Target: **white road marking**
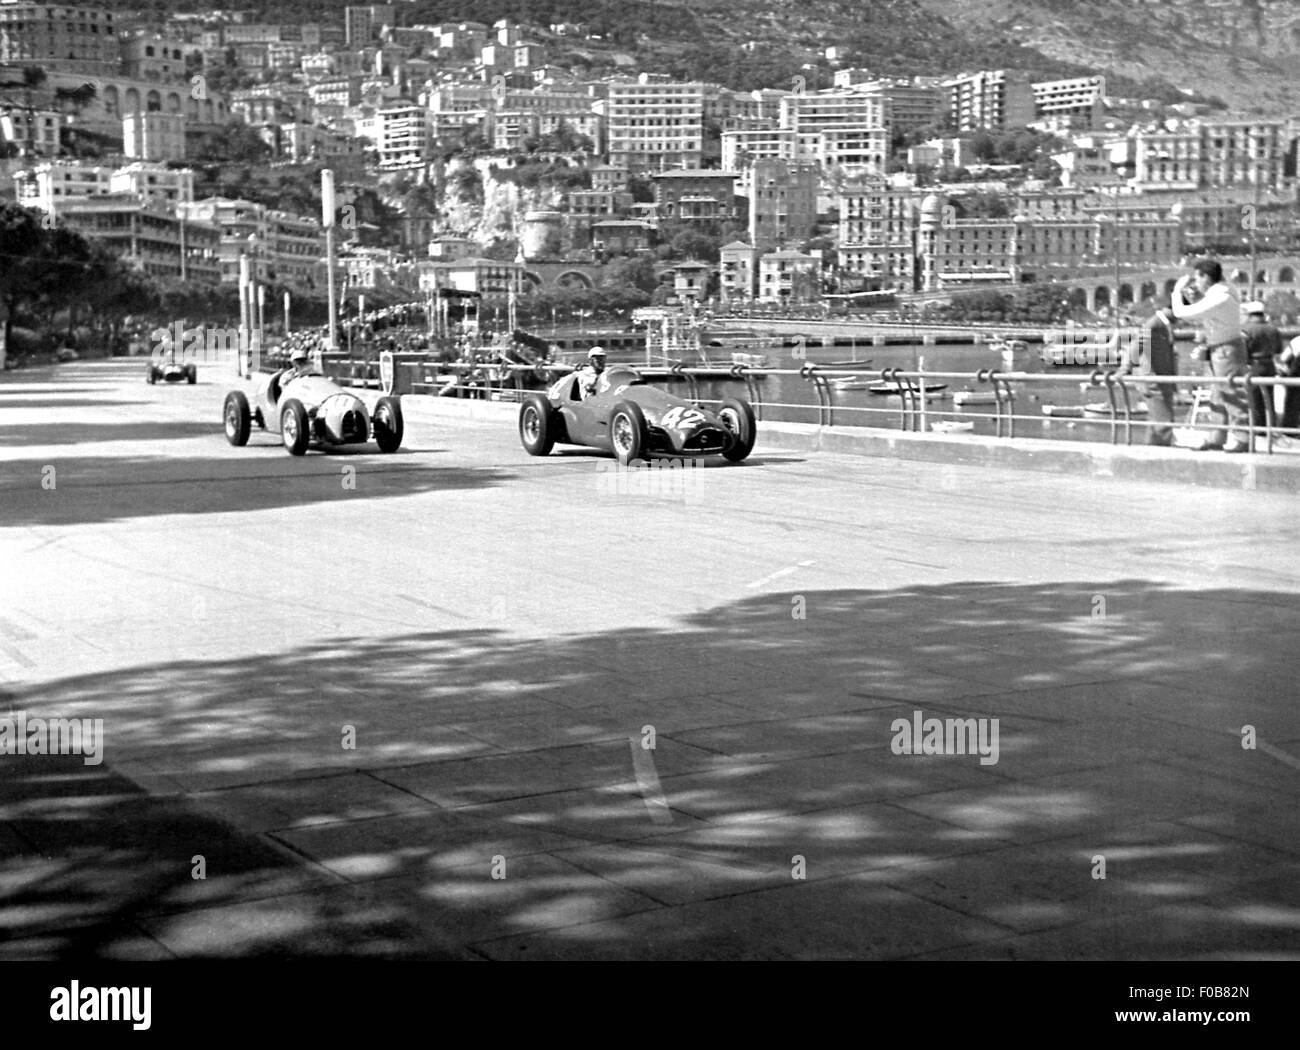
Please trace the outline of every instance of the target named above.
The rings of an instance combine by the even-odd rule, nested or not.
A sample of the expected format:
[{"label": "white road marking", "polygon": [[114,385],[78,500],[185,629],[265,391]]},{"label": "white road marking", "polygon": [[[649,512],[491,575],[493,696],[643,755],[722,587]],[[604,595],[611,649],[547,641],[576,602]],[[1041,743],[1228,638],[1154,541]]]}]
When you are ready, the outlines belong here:
[{"label": "white road marking", "polygon": [[751,588],[759,587],[777,579],[790,575],[798,571],[799,569],[808,567],[816,563],[814,560],[808,560],[786,568],[778,570],[760,579],[747,584],[746,587]]}]

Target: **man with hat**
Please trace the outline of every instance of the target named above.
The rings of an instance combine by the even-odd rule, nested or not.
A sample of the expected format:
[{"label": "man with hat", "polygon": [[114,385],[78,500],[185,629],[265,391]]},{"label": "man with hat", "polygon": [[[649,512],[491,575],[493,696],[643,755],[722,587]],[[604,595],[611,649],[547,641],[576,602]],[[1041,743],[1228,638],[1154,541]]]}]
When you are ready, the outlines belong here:
[{"label": "man with hat", "polygon": [[600,378],[605,369],[606,353],[602,346],[592,346],[588,352],[588,364],[578,372],[581,398],[585,399],[596,393]]},{"label": "man with hat", "polygon": [[[1172,326],[1173,316],[1169,296],[1156,299],[1156,311],[1143,326],[1141,339],[1127,341],[1120,370],[1123,375],[1176,375],[1177,364]],[[1149,404],[1148,445],[1169,446],[1173,443],[1172,423],[1174,416],[1175,385],[1163,383],[1146,383],[1142,391]]]},{"label": "man with hat", "polygon": [[[1277,374],[1276,362],[1284,352],[1283,338],[1277,328],[1268,323],[1264,305],[1260,300],[1243,303],[1242,311],[1246,319],[1243,326],[1251,375],[1258,377],[1271,377]],[[1271,398],[1273,387],[1251,386],[1251,408],[1254,425],[1261,428],[1265,422],[1265,398]]]}]

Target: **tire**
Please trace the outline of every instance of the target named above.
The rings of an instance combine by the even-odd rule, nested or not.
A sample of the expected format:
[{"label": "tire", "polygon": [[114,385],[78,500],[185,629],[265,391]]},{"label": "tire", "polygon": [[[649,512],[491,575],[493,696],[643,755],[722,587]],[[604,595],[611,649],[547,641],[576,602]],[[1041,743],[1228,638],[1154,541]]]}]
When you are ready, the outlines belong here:
[{"label": "tire", "polygon": [[610,416],[609,433],[614,453],[621,465],[626,465],[643,457],[646,444],[647,428],[644,416],[639,406],[635,402],[625,401],[617,405]]},{"label": "tire", "polygon": [[187,381],[191,386],[197,383],[197,370],[196,365],[190,364],[186,370]]},{"label": "tire", "polygon": [[734,435],[736,440],[722,455],[731,462],[741,462],[750,455],[756,440],[756,419],[751,405],[745,400],[734,398],[727,398],[722,403],[717,413],[726,428]]},{"label": "tire", "polygon": [[525,398],[521,406],[519,418],[519,432],[521,443],[528,454],[534,456],[547,456],[553,448],[555,441],[555,431],[553,410],[545,395],[534,394]]},{"label": "tire", "polygon": [[297,398],[288,398],[280,407],[281,436],[284,447],[292,456],[303,456],[307,450],[310,438],[309,422],[305,408]]},{"label": "tire", "polygon": [[378,399],[372,417],[372,426],[375,440],[381,452],[392,453],[400,447],[404,432],[404,424],[400,400],[392,396],[385,396]]},{"label": "tire", "polygon": [[230,445],[238,447],[246,445],[250,436],[251,415],[248,400],[241,391],[231,391],[226,397],[223,409],[223,419],[226,437]]}]

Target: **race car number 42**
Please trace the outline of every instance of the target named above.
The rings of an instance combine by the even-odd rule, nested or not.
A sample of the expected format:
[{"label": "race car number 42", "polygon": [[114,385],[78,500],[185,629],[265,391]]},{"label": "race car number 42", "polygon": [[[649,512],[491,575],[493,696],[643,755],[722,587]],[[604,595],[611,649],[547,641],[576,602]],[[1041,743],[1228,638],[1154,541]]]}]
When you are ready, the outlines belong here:
[{"label": "race car number 42", "polygon": [[704,415],[695,408],[676,406],[669,409],[662,417],[660,422],[662,426],[677,429],[682,429],[697,425],[705,421]]}]

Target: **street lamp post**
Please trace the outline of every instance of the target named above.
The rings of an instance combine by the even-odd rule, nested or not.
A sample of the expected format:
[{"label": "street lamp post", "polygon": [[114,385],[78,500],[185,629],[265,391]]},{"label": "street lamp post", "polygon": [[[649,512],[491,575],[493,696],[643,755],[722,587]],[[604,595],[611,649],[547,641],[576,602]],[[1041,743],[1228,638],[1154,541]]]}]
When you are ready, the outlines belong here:
[{"label": "street lamp post", "polygon": [[328,330],[327,349],[332,352],[338,350],[336,301],[334,228],[335,222],[335,198],[334,175],[332,169],[323,169],[321,173],[322,203],[322,218],[326,234],[328,306]]}]

